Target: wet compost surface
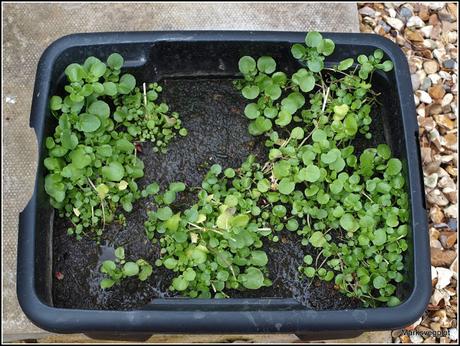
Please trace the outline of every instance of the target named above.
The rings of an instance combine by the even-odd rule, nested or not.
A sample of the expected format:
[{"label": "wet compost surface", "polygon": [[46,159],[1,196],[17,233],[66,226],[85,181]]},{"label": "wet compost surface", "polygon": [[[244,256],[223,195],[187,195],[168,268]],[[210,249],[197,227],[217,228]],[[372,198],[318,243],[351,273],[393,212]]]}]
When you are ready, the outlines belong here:
[{"label": "wet compost surface", "polygon": [[[127,225],[113,224],[107,226],[99,247],[93,239],[84,238],[79,241],[65,233],[69,222],[56,216],[54,221],[53,244],[53,304],[57,307],[91,309],[129,310],[139,308],[158,298],[174,297],[178,294],[167,290],[175,273],[162,267],[156,267],[153,262],[160,257],[160,245],[149,241],[144,231],[144,223],[147,219],[147,210],[155,208],[152,198],[135,202],[132,213],[125,213]],[[212,164],[218,163],[224,167],[238,168],[250,153],[262,163],[267,152],[262,141],[250,136],[247,130],[248,121],[244,116],[244,108],[247,102],[234,87],[231,79],[167,79],[160,81],[163,88],[161,99],[169,105],[170,111],[178,111],[188,134],[185,138],[178,136],[170,143],[167,154],[154,153],[150,143],[142,143],[142,151],[139,155],[145,165],[144,176],[138,182],[140,189],[155,180],[164,189],[172,181],[183,181],[189,186],[200,186],[204,175]],[[303,264],[303,257],[310,253],[315,259],[316,251],[301,245],[299,237],[294,233],[285,230],[279,234],[281,240],[276,243],[264,241],[264,249],[269,257],[268,274],[274,285],[253,291],[225,291],[233,298],[261,298],[265,297],[294,298],[309,309],[351,309],[359,306],[359,302],[337,292],[331,283],[301,277],[297,267]],[[153,274],[144,283],[135,278],[128,278],[110,289],[102,290],[98,285],[103,276],[98,270],[104,260],[115,258],[114,249],[119,246],[124,246],[127,260],[145,259],[154,266]],[[385,141],[378,110],[373,112],[371,131],[374,135],[370,141],[358,136],[354,144],[359,154],[360,148],[372,146]],[[181,193],[177,203],[187,207],[194,202],[193,194]]]}]

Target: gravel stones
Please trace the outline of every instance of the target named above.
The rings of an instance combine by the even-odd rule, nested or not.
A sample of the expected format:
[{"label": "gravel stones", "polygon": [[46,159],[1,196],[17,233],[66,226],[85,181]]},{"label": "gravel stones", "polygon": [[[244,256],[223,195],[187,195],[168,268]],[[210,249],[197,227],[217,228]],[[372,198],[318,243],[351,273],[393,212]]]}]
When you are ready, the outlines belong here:
[{"label": "gravel stones", "polygon": [[[432,2],[426,3],[359,3],[360,27],[363,32],[371,32],[384,36],[399,45],[406,55],[409,65],[418,121],[427,210],[430,226],[429,230],[431,254],[433,293],[427,310],[421,319],[405,329],[418,332],[410,335],[400,330],[392,331],[393,341],[397,343],[454,343],[458,340],[457,319],[457,274],[458,270],[457,257],[458,237],[457,232],[458,198],[457,194],[458,156],[458,90],[457,86],[458,74],[458,56],[457,3]],[[430,331],[439,333],[431,336]]]}]

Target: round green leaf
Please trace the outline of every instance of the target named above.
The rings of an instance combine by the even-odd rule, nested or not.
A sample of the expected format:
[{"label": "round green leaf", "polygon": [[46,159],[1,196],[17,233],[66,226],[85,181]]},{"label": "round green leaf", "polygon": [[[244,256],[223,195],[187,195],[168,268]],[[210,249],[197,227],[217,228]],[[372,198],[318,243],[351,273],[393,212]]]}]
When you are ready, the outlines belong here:
[{"label": "round green leaf", "polygon": [[109,65],[112,69],[119,70],[123,66],[124,60],[122,56],[120,54],[116,53],[113,53],[108,57],[107,61],[108,67]]},{"label": "round green leaf", "polygon": [[139,267],[136,263],[132,262],[126,262],[123,267],[123,273],[127,276],[134,276],[138,274],[139,272]]},{"label": "round green leaf", "polygon": [[291,137],[294,139],[299,139],[297,140],[303,139],[304,135],[304,130],[300,127],[295,127],[291,132]]},{"label": "round green leaf", "polygon": [[305,180],[309,182],[315,182],[319,179],[321,175],[320,170],[317,166],[313,164],[309,164],[306,168],[306,178]]},{"label": "round green leaf", "polygon": [[320,33],[316,32],[308,32],[307,36],[306,34],[305,42],[308,47],[318,47],[320,44],[322,40],[322,36]]},{"label": "round green leaf", "polygon": [[276,120],[275,119],[275,123],[281,127],[284,127],[288,125],[292,120],[292,115],[288,112],[284,110],[281,110],[278,114],[278,116]]},{"label": "round green leaf", "polygon": [[261,192],[263,193],[268,191],[270,188],[270,181],[269,183],[268,179],[262,179],[264,180],[260,180],[257,184],[257,189]]},{"label": "round green leaf", "polygon": [[242,89],[242,94],[246,99],[250,99],[250,100],[254,99],[258,96],[260,91],[258,86],[247,86]]},{"label": "round green leaf", "polygon": [[322,232],[320,231],[315,231],[311,236],[309,239],[310,244],[315,247],[323,247],[327,241],[326,240]]},{"label": "round green leaf", "polygon": [[256,103],[249,103],[245,108],[244,113],[248,119],[256,119],[260,114],[260,112]]},{"label": "round green leaf", "polygon": [[52,96],[50,100],[50,109],[53,110],[57,110],[61,109],[62,105],[62,98],[58,96]]},{"label": "round green leaf", "polygon": [[117,87],[115,83],[111,82],[104,82],[103,84],[104,90],[104,94],[111,96],[115,96],[117,93]]},{"label": "round green leaf", "polygon": [[159,220],[165,221],[172,217],[173,213],[171,209],[172,208],[165,206],[167,207],[159,208],[155,213]]},{"label": "round green leaf", "polygon": [[401,303],[400,299],[394,296],[391,296],[388,301],[387,304],[387,306],[392,307],[396,306],[401,304]]},{"label": "round green leaf", "polygon": [[278,189],[280,193],[287,195],[291,194],[294,191],[295,187],[295,182],[294,182],[289,178],[282,178],[278,185]]},{"label": "round green leaf", "polygon": [[312,278],[315,276],[315,272],[316,272],[314,268],[312,267],[307,267],[304,269],[304,273],[307,277]]},{"label": "round green leaf", "polygon": [[[323,61],[321,59],[317,58],[315,58],[307,61],[307,65],[310,71],[317,73],[321,71],[323,69],[324,65]],[[303,91],[308,92],[306,91],[302,89]],[[313,89],[308,90],[309,91]]]},{"label": "round green leaf", "polygon": [[196,276],[196,272],[191,268],[187,268],[187,269],[183,274],[183,278],[188,281],[192,281],[195,280]]},{"label": "round green leaf", "polygon": [[340,71],[344,71],[348,69],[353,65],[354,61],[354,59],[352,58],[348,58],[344,60],[343,60],[339,63],[338,68]]},{"label": "round green leaf", "polygon": [[256,250],[251,253],[251,256],[250,263],[255,266],[265,266],[268,262],[268,258],[265,252],[264,251]]},{"label": "round green leaf", "polygon": [[384,159],[387,160],[391,157],[391,151],[390,147],[386,144],[379,144],[377,147],[377,154]]},{"label": "round green leaf", "polygon": [[136,81],[135,77],[130,74],[125,74],[121,76],[118,86],[118,92],[121,94],[127,94],[131,92],[135,87],[136,83]]},{"label": "round green leaf", "polygon": [[82,80],[82,79],[85,75],[85,73],[82,66],[78,64],[74,63],[72,63],[65,69],[65,73],[68,78],[69,82],[78,82]]},{"label": "round green leaf", "polygon": [[321,142],[322,141],[327,140],[327,136],[325,132],[323,130],[319,129],[315,129],[312,134],[312,137],[313,141],[317,142]]},{"label": "round green leaf", "polygon": [[96,116],[92,114],[88,114],[84,113],[85,114],[80,115],[79,119],[80,123],[81,130],[85,132],[93,132],[97,130],[100,127],[101,123],[100,119]]},{"label": "round green leaf", "polygon": [[265,89],[265,94],[271,98],[273,100],[274,100],[278,99],[281,95],[281,89],[278,85],[274,84],[269,86]]},{"label": "round green leaf", "polygon": [[252,72],[256,69],[256,62],[252,57],[248,56],[243,56],[239,61],[239,68],[240,72],[244,74],[248,74]]},{"label": "round green leaf", "polygon": [[402,164],[400,160],[395,158],[393,158],[389,160],[387,164],[386,173],[387,174],[392,176],[397,174],[400,173],[400,172],[402,168]]},{"label": "round green leaf", "polygon": [[186,189],[186,185],[182,182],[171,182],[169,186],[169,190],[176,192],[182,192]]},{"label": "round green leaf", "polygon": [[317,48],[318,52],[323,54],[324,56],[328,56],[332,54],[335,48],[335,45],[333,41],[329,39],[323,39],[320,43]]},{"label": "round green leaf", "polygon": [[378,276],[374,278],[373,282],[373,286],[377,289],[379,289],[385,287],[387,283],[384,277],[380,276]]},{"label": "round green leaf", "polygon": [[167,259],[163,261],[163,264],[166,268],[171,270],[175,268],[177,264],[177,260],[173,258],[167,258]]},{"label": "round green leaf", "polygon": [[393,63],[389,60],[385,61],[382,65],[382,69],[384,72],[388,72],[392,70],[393,68]]},{"label": "round green leaf", "polygon": [[357,223],[353,215],[347,213],[343,215],[340,220],[340,226],[344,229],[351,232],[355,231],[357,227]]},{"label": "round green leaf", "polygon": [[301,59],[305,54],[306,50],[304,46],[300,44],[294,44],[291,48],[291,52],[292,56],[296,59]]},{"label": "round green leaf", "polygon": [[373,243],[378,246],[382,245],[386,243],[387,239],[386,231],[383,229],[378,229],[374,231],[374,236]]},{"label": "round green leaf", "polygon": [[106,289],[112,287],[115,283],[115,281],[111,279],[106,278],[102,280],[101,279],[100,286],[102,289]]},{"label": "round green leaf", "polygon": [[267,56],[261,56],[257,61],[257,67],[259,70],[260,71],[267,74],[270,74],[274,72],[276,68],[276,64],[275,60],[271,57]]},{"label": "round green leaf", "polygon": [[103,62],[99,61],[97,61],[93,63],[90,68],[90,72],[94,77],[98,78],[103,76],[106,70],[106,66]]},{"label": "round green leaf", "polygon": [[246,269],[245,274],[243,274],[243,286],[249,289],[258,289],[263,286],[264,279],[263,274],[260,270],[260,269],[254,267],[250,267]]},{"label": "round green leaf", "polygon": [[102,173],[103,177],[111,181],[116,181],[116,182],[120,181],[124,177],[125,171],[123,165],[118,162],[111,162],[109,165],[102,167]]},{"label": "round green leaf", "polygon": [[94,102],[89,106],[88,111],[90,113],[98,116],[102,119],[107,118],[110,116],[110,108],[108,104],[106,102],[98,100]]},{"label": "round green leaf", "polygon": [[315,83],[315,79],[312,75],[308,75],[300,78],[299,82],[300,82],[299,86],[303,92],[309,92],[314,89]]},{"label": "round green leaf", "polygon": [[173,279],[172,284],[173,288],[178,291],[183,291],[188,288],[189,282],[182,277],[178,277]]}]

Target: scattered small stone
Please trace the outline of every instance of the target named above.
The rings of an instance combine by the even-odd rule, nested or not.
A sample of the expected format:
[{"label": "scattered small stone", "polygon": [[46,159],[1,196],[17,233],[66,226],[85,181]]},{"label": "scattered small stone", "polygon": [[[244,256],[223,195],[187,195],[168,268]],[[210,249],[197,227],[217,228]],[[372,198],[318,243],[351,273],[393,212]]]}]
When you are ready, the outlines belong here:
[{"label": "scattered small stone", "polygon": [[457,19],[457,10],[458,12],[457,5],[454,3],[448,3],[447,6],[447,8],[452,15]]},{"label": "scattered small stone", "polygon": [[441,79],[442,79],[440,75],[436,73],[432,74],[429,74],[428,76],[431,80],[433,85],[434,84],[438,84]]},{"label": "scattered small stone", "polygon": [[402,333],[402,330],[400,329],[395,329],[397,330],[393,330],[391,333],[392,337],[395,338],[399,337]]},{"label": "scattered small stone", "polygon": [[428,106],[428,113],[431,115],[437,115],[441,113],[442,113],[442,106],[440,104],[436,103],[435,103]]},{"label": "scattered small stone", "polygon": [[438,17],[441,21],[455,22],[456,19],[451,13],[446,10],[442,10],[437,13]]},{"label": "scattered small stone", "polygon": [[425,77],[423,80],[423,81],[420,86],[420,88],[421,90],[426,91],[431,87],[432,83],[431,79],[429,77]]},{"label": "scattered small stone", "polygon": [[6,103],[11,104],[15,104],[16,102],[16,96],[14,96],[6,95],[5,100]]},{"label": "scattered small stone", "polygon": [[425,24],[423,20],[420,17],[416,16],[411,16],[407,22],[407,27],[412,28],[420,28],[424,26],[425,26]]},{"label": "scattered small stone", "polygon": [[387,17],[386,20],[386,21],[390,26],[399,31],[404,28],[404,24],[400,19],[396,18]]},{"label": "scattered small stone", "polygon": [[439,68],[439,66],[437,62],[432,60],[430,60],[423,63],[423,68],[428,75],[431,74],[433,74],[437,72]]},{"label": "scattered small stone", "polygon": [[425,177],[424,180],[425,186],[429,187],[430,188],[435,188],[437,184],[438,180],[438,174],[436,173],[434,173],[430,175]]},{"label": "scattered small stone", "polygon": [[448,286],[452,277],[453,274],[451,270],[446,268],[438,267],[436,268],[437,274],[437,278],[438,278],[436,286],[437,289],[442,289]]},{"label": "scattered small stone", "polygon": [[[443,222],[444,218],[444,215],[442,211],[439,207],[435,205],[430,210],[430,216],[434,223],[438,224]],[[435,239],[438,239],[439,235],[438,233]]]},{"label": "scattered small stone", "polygon": [[411,79],[413,90],[413,91],[417,91],[415,90],[419,89],[421,82],[420,84],[420,79],[418,75],[417,74],[413,74],[411,75]]},{"label": "scattered small stone", "polygon": [[434,331],[438,332],[441,331],[441,324],[438,322],[433,322],[430,324],[430,328]]},{"label": "scattered small stone", "polygon": [[449,267],[454,261],[456,257],[456,251],[452,250],[443,250],[435,248],[431,248],[431,264],[436,267]]},{"label": "scattered small stone", "polygon": [[458,258],[456,258],[450,266],[449,268],[452,272],[453,274],[453,278],[456,280],[458,280]]},{"label": "scattered small stone", "polygon": [[412,15],[413,17],[413,11],[409,8],[405,6],[400,8],[400,15],[406,18],[406,19],[411,17]]},{"label": "scattered small stone", "polygon": [[457,43],[458,35],[458,33],[453,31],[452,31],[447,34],[447,36],[448,42],[452,44]]},{"label": "scattered small stone", "polygon": [[428,7],[433,11],[437,11],[443,9],[445,7],[445,3],[443,2],[430,2],[429,4],[428,2]]},{"label": "scattered small stone", "polygon": [[449,219],[447,223],[449,227],[450,228],[455,231],[457,230],[457,219],[451,218],[453,219]]},{"label": "scattered small stone", "polygon": [[432,99],[429,94],[425,91],[421,90],[419,90],[415,92],[418,98],[419,98],[421,102],[428,104],[430,104],[432,103]]},{"label": "scattered small stone", "polygon": [[376,11],[373,9],[367,6],[360,8],[358,12],[362,15],[364,16],[375,17]]},{"label": "scattered small stone", "polygon": [[432,33],[433,27],[432,25],[427,25],[429,26],[426,26],[420,29],[420,31],[425,38],[430,38]]},{"label": "scattered small stone", "polygon": [[424,47],[430,49],[428,50],[433,50],[437,48],[438,47],[436,42],[430,39],[426,39],[424,40],[423,41],[423,45]]},{"label": "scattered small stone", "polygon": [[453,247],[457,241],[457,233],[455,232],[443,232],[439,238],[441,243],[444,248],[449,249]]},{"label": "scattered small stone", "polygon": [[457,204],[454,204],[444,209],[444,214],[448,217],[453,218],[457,217],[458,213],[458,209]]},{"label": "scattered small stone", "polygon": [[[445,91],[442,85],[443,84],[437,84],[431,87],[430,87],[428,91],[430,96],[434,99],[437,100],[442,99],[445,94]],[[431,81],[428,77],[428,79],[431,83]]]},{"label": "scattered small stone", "polygon": [[450,328],[449,331],[449,339],[453,341],[457,341],[458,337],[458,332],[457,328]]},{"label": "scattered small stone", "polygon": [[391,30],[391,26],[386,23],[385,21],[381,20],[380,19],[379,24],[385,33],[387,33]]},{"label": "scattered small stone", "polygon": [[456,64],[455,60],[451,59],[449,59],[444,61],[443,62],[443,67],[447,69],[452,69],[454,68]]},{"label": "scattered small stone", "polygon": [[410,343],[411,341],[409,336],[407,335],[401,335],[400,337],[400,341],[403,343]]},{"label": "scattered small stone", "polygon": [[434,26],[438,25],[439,23],[439,19],[436,13],[432,13],[434,14],[431,14],[428,20],[428,24]]},{"label": "scattered small stone", "polygon": [[442,107],[447,106],[449,106],[452,102],[454,97],[453,96],[451,93],[447,93],[443,98],[441,104]]},{"label": "scattered small stone", "polygon": [[437,61],[441,63],[442,62],[445,60],[444,58],[446,54],[445,49],[443,48],[438,48],[433,50],[433,55],[437,60]]},{"label": "scattered small stone", "polygon": [[424,340],[422,336],[418,334],[414,334],[410,336],[410,339],[412,343],[423,343]]},{"label": "scattered small stone", "polygon": [[452,80],[452,78],[450,74],[448,72],[444,71],[440,70],[442,71],[439,71],[439,76],[444,80],[448,81]]},{"label": "scattered small stone", "polygon": [[423,21],[427,21],[428,20],[430,16],[428,7],[424,5],[421,5],[420,8],[418,15]]}]

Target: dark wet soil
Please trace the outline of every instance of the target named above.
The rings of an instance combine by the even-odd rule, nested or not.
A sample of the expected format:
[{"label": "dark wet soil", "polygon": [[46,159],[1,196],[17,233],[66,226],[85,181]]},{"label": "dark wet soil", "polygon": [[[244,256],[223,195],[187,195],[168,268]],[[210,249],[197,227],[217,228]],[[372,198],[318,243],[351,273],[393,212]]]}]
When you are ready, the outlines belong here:
[{"label": "dark wet soil", "polygon": [[[145,165],[145,176],[137,182],[140,188],[155,180],[163,187],[174,181],[183,181],[189,186],[199,186],[209,166],[217,162],[224,167],[238,167],[251,152],[262,162],[266,154],[263,142],[255,140],[247,131],[247,120],[242,116],[246,102],[234,88],[230,79],[190,80],[170,80],[162,80],[163,90],[162,98],[172,110],[179,112],[184,126],[190,134],[185,137],[176,137],[170,145],[166,154],[154,154],[149,143],[143,144],[143,151],[139,154]],[[175,296],[168,288],[174,274],[163,267],[155,267],[152,276],[144,282],[129,277],[119,285],[107,290],[101,290],[98,285],[102,277],[98,270],[104,260],[114,258],[113,252],[115,247],[124,246],[128,261],[143,258],[153,264],[160,255],[160,247],[147,239],[143,224],[147,218],[146,210],[153,208],[152,199],[143,199],[135,204],[132,212],[126,215],[127,225],[111,224],[105,232],[99,247],[93,240],[85,238],[78,241],[66,234],[67,222],[57,217],[54,222],[53,247],[53,273],[62,273],[62,278],[53,277],[53,304],[58,307],[89,309],[129,310],[142,307],[157,298],[165,298]],[[310,282],[305,278],[300,278],[298,268],[302,263],[305,254],[316,255],[315,251],[302,247],[296,235],[287,231],[282,231],[279,243],[265,243],[264,248],[269,258],[268,269],[273,285],[256,291],[228,292],[232,297],[249,298],[275,297],[294,298],[307,307],[316,310],[356,308],[360,303],[337,292],[332,284],[319,281]],[[381,121],[375,116],[372,126],[373,139],[369,141],[358,137],[355,145],[359,147],[375,145],[384,141]],[[181,198],[176,202],[184,207],[193,203],[193,195],[181,194]]]}]

